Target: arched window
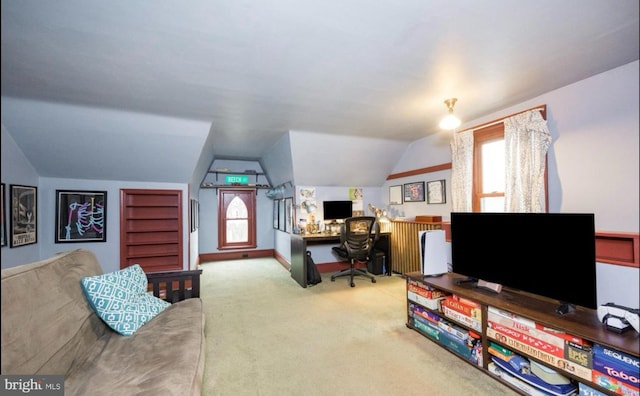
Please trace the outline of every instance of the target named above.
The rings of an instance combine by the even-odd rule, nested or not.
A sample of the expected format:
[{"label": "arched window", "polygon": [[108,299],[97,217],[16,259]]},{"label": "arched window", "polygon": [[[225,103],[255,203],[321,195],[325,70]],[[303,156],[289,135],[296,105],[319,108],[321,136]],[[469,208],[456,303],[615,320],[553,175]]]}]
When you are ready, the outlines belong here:
[{"label": "arched window", "polygon": [[255,199],[255,190],[219,189],[218,221],[218,239],[219,249],[256,248]]}]

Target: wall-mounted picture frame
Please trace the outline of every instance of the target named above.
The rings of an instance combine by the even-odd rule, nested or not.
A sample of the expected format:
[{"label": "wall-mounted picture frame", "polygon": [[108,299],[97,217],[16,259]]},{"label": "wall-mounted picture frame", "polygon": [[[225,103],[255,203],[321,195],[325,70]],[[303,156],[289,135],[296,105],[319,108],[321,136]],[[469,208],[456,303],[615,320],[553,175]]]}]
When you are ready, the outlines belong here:
[{"label": "wall-mounted picture frame", "polygon": [[278,228],[281,232],[286,230],[285,211],[285,199],[279,199],[278,202],[279,209],[278,210],[279,215],[278,218]]},{"label": "wall-mounted picture frame", "polygon": [[33,186],[14,185],[10,185],[10,247],[13,248],[37,243],[37,187]]},{"label": "wall-mounted picture frame", "polygon": [[403,194],[402,187],[401,185],[398,185],[394,186],[390,186],[389,189],[389,204],[392,205],[401,205],[403,202]]},{"label": "wall-mounted picture frame", "polygon": [[279,227],[279,200],[275,199],[273,202],[273,227],[274,229],[278,229]]},{"label": "wall-mounted picture frame", "polygon": [[291,233],[293,228],[293,199],[294,198],[290,197],[285,199],[285,230],[287,233]]},{"label": "wall-mounted picture frame", "polygon": [[403,192],[404,190],[403,198],[404,202],[416,202],[425,201],[425,182],[414,182],[412,183],[407,183],[403,185],[404,187]]},{"label": "wall-mounted picture frame", "polygon": [[1,247],[7,246],[7,231],[6,220],[5,209],[6,205],[5,192],[5,183],[1,183],[0,197],[1,211],[1,222],[2,222],[0,230],[1,230]]},{"label": "wall-mounted picture frame", "polygon": [[444,179],[440,180],[431,181],[427,182],[427,204],[442,204],[446,203],[446,197],[445,180]]},{"label": "wall-mounted picture frame", "polygon": [[199,227],[199,203],[198,201],[194,199],[190,199],[190,230],[191,232],[195,232]]},{"label": "wall-mounted picture frame", "polygon": [[105,242],[107,237],[106,220],[107,191],[56,190],[56,226],[55,243]]}]

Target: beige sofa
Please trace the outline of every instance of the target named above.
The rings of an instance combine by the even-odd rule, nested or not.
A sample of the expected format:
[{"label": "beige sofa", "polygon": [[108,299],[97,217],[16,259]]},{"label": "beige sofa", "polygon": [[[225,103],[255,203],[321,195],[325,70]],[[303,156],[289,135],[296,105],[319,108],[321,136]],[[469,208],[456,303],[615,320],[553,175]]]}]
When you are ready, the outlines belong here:
[{"label": "beige sofa", "polygon": [[1,374],[43,375],[48,374],[64,375],[65,395],[200,395],[204,368],[204,319],[202,301],[197,297],[176,302],[145,324],[131,336],[123,336],[110,329],[94,312],[83,293],[80,282],[81,277],[102,274],[102,270],[94,254],[88,250],[78,249],[41,261],[1,271]]}]

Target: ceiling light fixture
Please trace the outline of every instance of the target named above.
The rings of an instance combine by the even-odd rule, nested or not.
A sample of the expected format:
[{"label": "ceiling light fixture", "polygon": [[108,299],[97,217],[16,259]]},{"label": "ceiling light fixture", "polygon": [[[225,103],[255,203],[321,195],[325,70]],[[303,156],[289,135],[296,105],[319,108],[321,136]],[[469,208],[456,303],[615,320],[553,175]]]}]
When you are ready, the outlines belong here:
[{"label": "ceiling light fixture", "polygon": [[453,113],[454,106],[457,101],[457,98],[452,98],[444,101],[447,106],[449,113],[439,124],[440,128],[448,130],[452,130],[460,126],[461,122]]}]

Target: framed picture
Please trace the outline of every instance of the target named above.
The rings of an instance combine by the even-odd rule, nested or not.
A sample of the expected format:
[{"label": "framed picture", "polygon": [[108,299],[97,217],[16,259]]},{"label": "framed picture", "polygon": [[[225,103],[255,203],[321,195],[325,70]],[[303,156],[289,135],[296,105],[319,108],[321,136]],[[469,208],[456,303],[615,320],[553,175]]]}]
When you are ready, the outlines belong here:
[{"label": "framed picture", "polygon": [[2,221],[1,230],[1,247],[7,246],[7,231],[6,224],[5,207],[6,203],[5,196],[5,184],[1,182],[1,188],[0,193],[1,195],[0,199],[1,209],[1,223]]},{"label": "framed picture", "polygon": [[293,198],[291,197],[285,199],[285,230],[288,234],[292,232],[293,224]]},{"label": "framed picture", "polygon": [[442,204],[446,203],[446,199],[445,180],[441,180],[431,181],[427,183],[427,204]]},{"label": "framed picture", "polygon": [[403,202],[402,192],[402,188],[401,184],[396,186],[390,186],[389,189],[389,204],[392,205],[401,205]]},{"label": "framed picture", "polygon": [[273,227],[274,229],[278,229],[279,227],[279,200],[275,199],[273,202]]},{"label": "framed picture", "polygon": [[194,199],[190,199],[190,232],[194,232],[198,229],[199,225],[199,205],[198,201]]},{"label": "framed picture", "polygon": [[107,192],[103,191],[56,190],[56,228],[55,243],[106,242],[106,214]]},{"label": "framed picture", "polygon": [[285,201],[284,199],[280,199],[279,201],[278,199],[278,207],[279,205],[278,214],[279,214],[278,219],[278,229],[281,231],[285,231],[286,227],[285,218]]},{"label": "framed picture", "polygon": [[10,217],[11,221],[10,228],[10,247],[12,248],[37,243],[37,187],[17,185],[10,185]]},{"label": "framed picture", "polygon": [[416,182],[404,184],[404,192],[403,196],[404,202],[414,202],[425,201],[425,182]]}]

